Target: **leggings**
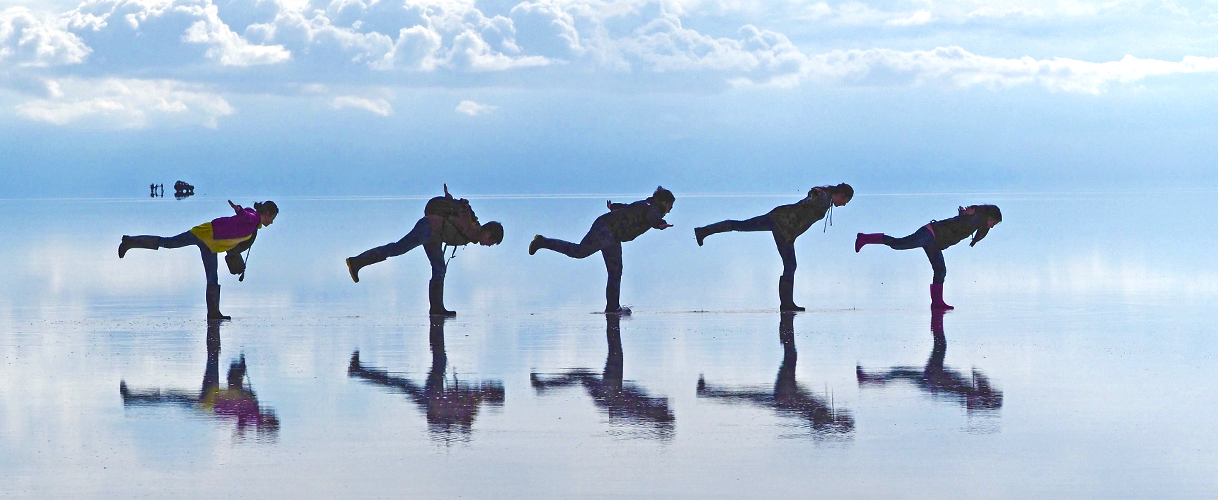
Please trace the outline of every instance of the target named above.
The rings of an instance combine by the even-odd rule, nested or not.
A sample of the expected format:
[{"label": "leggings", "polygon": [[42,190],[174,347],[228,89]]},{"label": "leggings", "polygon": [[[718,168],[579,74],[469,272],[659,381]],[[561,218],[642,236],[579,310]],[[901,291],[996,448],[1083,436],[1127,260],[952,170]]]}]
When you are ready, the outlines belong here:
[{"label": "leggings", "polygon": [[200,239],[194,234],[189,231],[168,238],[160,237],[158,241],[159,248],[179,248],[189,246],[198,246],[200,250],[208,285],[218,285],[218,277],[217,273],[218,263],[217,255]]},{"label": "leggings", "polygon": [[924,226],[911,235],[901,238],[894,238],[886,235],[882,238],[882,243],[896,250],[906,250],[920,247],[924,250],[931,264],[933,271],[933,284],[944,284],[946,269],[942,251],[936,246],[934,235],[928,225]]},{"label": "leggings", "polygon": [[771,217],[767,214],[741,221],[733,220],[724,221],[728,226],[728,230],[740,232],[750,232],[771,231],[783,264],[783,278],[793,278],[797,267],[794,241],[787,241],[779,230]]},{"label": "leggings", "polygon": [[440,242],[432,241],[431,234],[431,225],[427,217],[423,217],[416,224],[413,229],[398,241],[374,248],[363,253],[358,257],[372,257],[380,259],[402,255],[417,247],[422,245],[431,265],[433,280],[443,280],[446,273],[443,251]]},{"label": "leggings", "polygon": [[585,258],[599,251],[604,260],[608,276],[606,288],[607,309],[615,309],[620,306],[619,299],[623,267],[621,242],[617,240],[609,226],[596,221],[579,244],[550,238],[544,238],[541,247],[578,259]]}]

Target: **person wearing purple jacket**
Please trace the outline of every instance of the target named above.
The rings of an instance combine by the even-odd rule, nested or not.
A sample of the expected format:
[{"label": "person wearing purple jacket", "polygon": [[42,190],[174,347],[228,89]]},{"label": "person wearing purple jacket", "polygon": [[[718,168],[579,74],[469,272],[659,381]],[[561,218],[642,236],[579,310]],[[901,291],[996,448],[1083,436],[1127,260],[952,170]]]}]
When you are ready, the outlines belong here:
[{"label": "person wearing purple jacket", "polygon": [[124,235],[118,249],[118,258],[124,258],[127,251],[133,248],[153,249],[197,246],[200,250],[207,280],[206,301],[208,320],[227,320],[232,318],[219,312],[220,287],[217,273],[218,263],[217,254],[223,252],[242,252],[252,244],[258,229],[272,224],[279,211],[273,201],[256,202],[253,208],[245,208],[228,201],[236,213],[232,216],[219,218],[199,225],[185,232],[169,238],[149,235],[130,236]]}]

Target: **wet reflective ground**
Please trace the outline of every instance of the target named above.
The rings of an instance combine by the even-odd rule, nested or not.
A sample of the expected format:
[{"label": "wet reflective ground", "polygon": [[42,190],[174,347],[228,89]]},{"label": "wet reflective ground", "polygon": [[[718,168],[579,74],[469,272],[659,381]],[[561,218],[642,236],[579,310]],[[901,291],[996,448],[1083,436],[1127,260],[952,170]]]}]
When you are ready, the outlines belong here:
[{"label": "wet reflective ground", "polygon": [[[357,286],[348,280],[341,258],[402,236],[424,201],[275,198],[284,214],[258,237],[245,283],[223,275],[223,308],[235,320],[211,327],[203,319],[203,273],[194,250],[133,251],[121,261],[113,253],[121,233],[175,233],[226,212],[224,200],[201,195],[184,200],[0,201],[0,222],[12,236],[0,255],[6,274],[0,291],[0,496],[23,498],[355,498],[792,497],[809,498],[1213,498],[1218,492],[1216,270],[1203,216],[1214,208],[1207,193],[1179,194],[1170,207],[1153,207],[1120,194],[860,196],[837,212],[826,233],[819,225],[800,238],[796,299],[810,311],[786,316],[774,310],[779,262],[768,235],[716,235],[697,248],[690,229],[719,218],[758,215],[786,198],[745,197],[679,199],[668,231],[653,231],[626,245],[623,299],[636,313],[621,319],[592,313],[603,305],[602,261],[524,252],[534,232],[577,240],[603,205],[604,199],[475,199],[482,220],[502,220],[509,231],[504,246],[459,250],[448,275],[448,305],[460,314],[444,322],[426,317],[427,258],[414,252],[365,269]],[[946,299],[959,309],[935,316],[926,307],[930,271],[922,252],[850,247],[855,231],[911,232],[930,218],[950,216],[957,205],[986,201],[1001,205],[1006,220],[975,248],[949,248]]]}]

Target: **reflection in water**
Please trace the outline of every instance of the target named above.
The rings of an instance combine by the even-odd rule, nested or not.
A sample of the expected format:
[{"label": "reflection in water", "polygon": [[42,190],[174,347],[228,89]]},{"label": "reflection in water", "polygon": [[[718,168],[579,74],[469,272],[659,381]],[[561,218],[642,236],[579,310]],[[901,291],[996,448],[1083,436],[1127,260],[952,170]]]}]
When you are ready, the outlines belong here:
[{"label": "reflection in water", "polygon": [[600,377],[589,369],[571,369],[560,375],[546,376],[530,373],[531,384],[539,395],[552,389],[581,384],[592,398],[595,405],[607,415],[611,426],[624,426],[628,429],[638,432],[644,437],[663,440],[671,439],[674,433],[675,417],[669,408],[667,398],[648,396],[646,392],[634,384],[623,382],[623,355],[620,332],[620,314],[605,314],[608,351],[604,370]]},{"label": "reflection in water", "polygon": [[432,438],[446,443],[456,440],[469,441],[473,423],[481,405],[502,406],[505,399],[505,391],[500,381],[483,382],[477,385],[463,384],[454,377],[451,384],[447,383],[445,375],[447,363],[444,342],[444,316],[432,315],[430,326],[430,342],[432,353],[432,366],[425,383],[421,386],[403,377],[395,376],[384,370],[367,367],[361,364],[358,351],[353,352],[347,375],[375,384],[393,389],[406,395],[425,412]]},{"label": "reflection in water", "polygon": [[783,312],[780,317],[779,338],[784,350],[784,355],[772,390],[760,388],[750,389],[733,389],[711,386],[700,376],[697,387],[697,396],[716,399],[731,403],[748,404],[774,409],[781,415],[799,418],[805,422],[800,425],[809,428],[813,437],[818,439],[850,437],[854,429],[854,420],[848,410],[835,408],[832,404],[827,404],[824,399],[799,386],[796,380],[797,354],[794,339],[793,312]]},{"label": "reflection in water", "polygon": [[124,381],[120,381],[120,392],[125,407],[139,407],[178,406],[198,410],[208,415],[224,421],[236,421],[235,438],[242,439],[250,427],[254,428],[259,439],[271,441],[276,440],[279,429],[279,421],[273,409],[260,405],[254,392],[245,382],[246,366],[244,355],[230,364],[227,376],[227,386],[224,390],[219,387],[220,321],[208,322],[207,333],[207,360],[201,391],[148,389],[138,390],[129,389]]},{"label": "reflection in water", "polygon": [[908,367],[893,367],[884,372],[867,373],[861,366],[856,368],[859,387],[882,386],[892,381],[905,380],[927,393],[934,399],[951,401],[961,404],[970,412],[991,412],[999,410],[1003,403],[1003,396],[1001,391],[991,386],[989,380],[980,370],[973,368],[970,376],[966,376],[957,371],[943,366],[947,347],[943,326],[944,311],[932,311],[931,329],[934,339],[932,352],[924,368]]}]

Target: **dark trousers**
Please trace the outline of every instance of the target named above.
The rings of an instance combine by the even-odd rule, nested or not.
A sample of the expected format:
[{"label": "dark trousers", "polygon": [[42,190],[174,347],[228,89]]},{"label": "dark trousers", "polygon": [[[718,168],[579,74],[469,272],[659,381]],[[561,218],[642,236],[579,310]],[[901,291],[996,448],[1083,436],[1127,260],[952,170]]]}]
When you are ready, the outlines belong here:
[{"label": "dark trousers", "polygon": [[771,217],[767,214],[741,221],[737,220],[726,220],[706,227],[709,228],[723,228],[727,231],[748,232],[756,232],[767,231],[772,232],[778,251],[782,259],[784,269],[781,277],[790,279],[794,276],[797,266],[794,241],[788,242],[778,229]]},{"label": "dark trousers", "polygon": [[188,231],[169,238],[160,237],[158,243],[159,248],[178,248],[195,245],[199,247],[208,285],[218,285],[218,262],[217,255],[200,239],[194,234]]},{"label": "dark trousers", "polygon": [[356,258],[365,259],[369,262],[378,262],[386,258],[402,255],[417,247],[422,246],[431,264],[433,280],[443,280],[446,272],[443,252],[440,241],[432,241],[430,221],[424,216],[416,224],[414,228],[398,241],[374,248],[361,254]]},{"label": "dark trousers", "polygon": [[940,284],[944,283],[946,272],[945,262],[941,251],[935,243],[934,235],[928,226],[924,226],[911,235],[901,238],[895,238],[885,235],[882,242],[891,248],[898,250],[906,250],[920,247],[924,250],[931,264],[933,271],[933,284]]},{"label": "dark trousers", "polygon": [[611,229],[606,224],[598,223],[593,224],[590,230],[578,244],[551,238],[543,238],[541,247],[578,259],[585,258],[599,251],[602,255],[607,270],[606,301],[606,310],[615,310],[620,307],[620,290],[623,268],[621,243],[613,234]]}]

